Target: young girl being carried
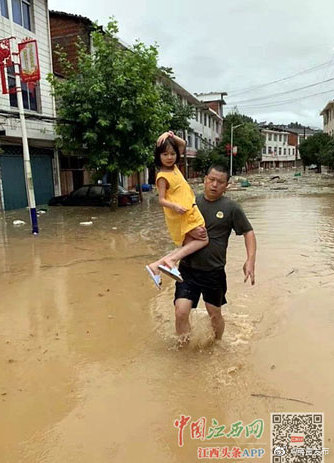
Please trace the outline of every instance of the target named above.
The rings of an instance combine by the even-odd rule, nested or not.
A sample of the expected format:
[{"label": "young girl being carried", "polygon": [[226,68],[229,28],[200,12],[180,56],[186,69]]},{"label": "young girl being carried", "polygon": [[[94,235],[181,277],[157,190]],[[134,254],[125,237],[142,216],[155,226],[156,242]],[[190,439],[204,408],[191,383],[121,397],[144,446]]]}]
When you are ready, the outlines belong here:
[{"label": "young girl being carried", "polygon": [[208,244],[208,239],[194,239],[190,234],[198,227],[205,227],[205,223],[203,217],[195,203],[195,196],[190,186],[185,179],[177,166],[180,160],[180,153],[184,152],[187,143],[171,131],[163,133],[158,139],[155,154],[155,163],[159,169],[156,181],[156,185],[159,193],[159,204],[163,206],[166,222],[171,238],[177,246],[182,246],[166,256],[146,266],[146,269],[159,290],[161,283],[160,270],[177,281],[183,281],[180,273],[176,267],[177,262],[181,259],[199,250]]}]

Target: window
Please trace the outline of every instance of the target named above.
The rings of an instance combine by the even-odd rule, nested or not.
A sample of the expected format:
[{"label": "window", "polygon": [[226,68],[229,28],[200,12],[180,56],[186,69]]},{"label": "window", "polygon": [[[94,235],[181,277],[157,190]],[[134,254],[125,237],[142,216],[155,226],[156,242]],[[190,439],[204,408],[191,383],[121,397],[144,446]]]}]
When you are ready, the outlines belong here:
[{"label": "window", "polygon": [[29,30],[31,30],[31,7],[30,0],[12,0],[13,20],[16,23],[20,25]]},{"label": "window", "polygon": [[266,154],[266,147],[263,147],[263,154]]},{"label": "window", "polygon": [[199,149],[199,140],[198,135],[199,134],[195,133],[195,148],[196,150]]},{"label": "window", "polygon": [[268,141],[271,141],[272,139],[272,135],[270,132],[268,135]]},{"label": "window", "polygon": [[[29,88],[27,84],[21,82],[22,90],[23,104],[24,108],[29,110],[36,111],[38,110],[37,105],[37,88],[36,86]],[[7,68],[8,85],[9,89],[15,88],[15,84],[14,65]],[[10,102],[10,106],[14,107],[18,107],[17,97],[17,93],[10,93],[9,96]]]},{"label": "window", "polygon": [[9,17],[8,13],[8,9],[7,0],[0,0],[0,3],[1,15],[7,18]]},{"label": "window", "polygon": [[290,147],[288,150],[288,155],[290,155]]},{"label": "window", "polygon": [[274,141],[277,141],[277,134],[274,134]]},{"label": "window", "polygon": [[[102,197],[103,195],[104,197],[104,190],[102,186],[91,186],[89,190],[89,198],[93,199],[97,199]],[[80,191],[79,189],[78,192]],[[84,193],[83,194],[84,196]],[[80,194],[79,195],[80,197]]]},{"label": "window", "polygon": [[281,155],[282,153],[282,149],[283,148],[279,147],[279,150],[278,154]]},{"label": "window", "polygon": [[274,149],[274,153],[277,154],[277,146],[275,146]]},{"label": "window", "polygon": [[268,154],[271,154],[272,152],[272,147],[270,146],[268,146]]},{"label": "window", "polygon": [[191,135],[188,135],[188,142],[187,143],[190,148],[192,145],[192,139]]},{"label": "window", "polygon": [[198,109],[196,109],[195,116],[196,121],[198,121]]},{"label": "window", "polygon": [[279,140],[281,143],[282,139],[282,134],[280,134],[279,136]]},{"label": "window", "polygon": [[204,114],[204,126],[208,125],[207,124],[207,114]]},{"label": "window", "polygon": [[200,113],[200,122],[202,125],[202,119],[203,119],[201,110]]},{"label": "window", "polygon": [[211,118],[212,117],[208,116],[208,127],[211,128]]},{"label": "window", "polygon": [[284,150],[283,154],[286,155],[286,148],[284,148]]}]

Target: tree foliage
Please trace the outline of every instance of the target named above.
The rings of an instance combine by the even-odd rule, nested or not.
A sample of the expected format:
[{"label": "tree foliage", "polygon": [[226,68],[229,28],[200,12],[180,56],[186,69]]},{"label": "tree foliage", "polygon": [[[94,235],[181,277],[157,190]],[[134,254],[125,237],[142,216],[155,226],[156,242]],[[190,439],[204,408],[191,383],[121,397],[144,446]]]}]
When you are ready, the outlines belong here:
[{"label": "tree foliage", "polygon": [[228,160],[227,156],[220,154],[216,148],[212,149],[204,149],[198,150],[196,156],[192,162],[192,166],[195,172],[201,173],[204,177],[209,167],[213,164],[218,164],[228,167]]},{"label": "tree foliage", "polygon": [[328,166],[330,169],[334,169],[334,136],[331,136],[325,148],[322,156],[323,164]]},{"label": "tree foliage", "polygon": [[168,108],[169,122],[169,129],[173,131],[184,131],[189,130],[190,126],[190,120],[194,115],[195,110],[194,106],[182,103],[182,102],[176,95],[172,93],[171,88],[164,82],[160,87],[160,92],[162,100]]},{"label": "tree foliage", "polygon": [[148,47],[137,41],[131,49],[124,49],[119,43],[116,37],[118,31],[117,22],[112,20],[104,31],[97,27],[92,33],[93,54],[87,53],[85,47],[78,46],[78,61],[75,67],[70,63],[64,53],[60,53],[60,59],[64,68],[66,79],[58,79],[53,76],[49,76],[57,103],[58,118],[57,131],[61,148],[66,153],[85,152],[89,160],[89,167],[101,172],[101,176],[106,172],[120,172],[127,174],[140,169],[152,160],[154,143],[158,135],[168,128],[171,119],[170,106],[166,100],[161,97],[161,91],[156,83],[160,71],[157,64],[158,54],[157,48],[153,46]]},{"label": "tree foliage", "polygon": [[224,129],[222,141],[218,147],[218,152],[222,155],[228,158],[229,152],[226,146],[231,144],[231,126],[240,126],[233,130],[233,146],[237,146],[238,151],[236,156],[233,156],[233,172],[247,166],[248,163],[258,159],[265,142],[264,137],[263,137],[257,124],[249,117],[235,112],[227,115],[224,120]]},{"label": "tree foliage", "polygon": [[332,137],[325,133],[317,133],[302,141],[299,146],[299,150],[302,161],[304,166],[308,166],[314,164],[317,166],[319,173],[321,170],[321,165],[331,165],[333,161],[331,157],[331,153],[333,153],[333,144]]}]

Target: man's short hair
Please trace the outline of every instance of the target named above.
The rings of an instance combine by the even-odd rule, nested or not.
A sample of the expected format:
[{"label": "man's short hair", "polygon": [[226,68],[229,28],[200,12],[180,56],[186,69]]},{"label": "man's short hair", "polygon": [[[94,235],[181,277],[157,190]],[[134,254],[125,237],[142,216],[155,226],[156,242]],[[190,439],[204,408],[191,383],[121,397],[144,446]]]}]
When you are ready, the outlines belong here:
[{"label": "man's short hair", "polygon": [[219,172],[224,173],[225,173],[227,177],[227,181],[229,181],[230,177],[230,175],[228,169],[224,166],[220,164],[213,164],[208,168],[207,173],[208,176],[212,169],[214,169]]}]

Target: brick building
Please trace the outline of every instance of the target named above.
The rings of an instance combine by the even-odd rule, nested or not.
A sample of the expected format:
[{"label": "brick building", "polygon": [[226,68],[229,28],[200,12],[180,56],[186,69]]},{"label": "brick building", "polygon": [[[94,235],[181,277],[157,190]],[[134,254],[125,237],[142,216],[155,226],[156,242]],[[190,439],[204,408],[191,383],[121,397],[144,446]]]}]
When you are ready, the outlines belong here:
[{"label": "brick building", "polygon": [[[76,45],[79,39],[87,49],[87,52],[91,53],[91,32],[94,26],[93,22],[89,19],[82,16],[52,10],[49,12],[50,22],[50,30],[52,50],[52,54],[53,70],[55,75],[60,78],[64,78],[65,74],[60,63],[56,52],[58,48],[65,52],[69,61],[76,67],[78,57]],[[79,153],[75,156],[63,155],[59,151],[60,176],[61,190],[62,194],[66,194],[86,183],[90,183],[90,173],[84,168],[87,161],[84,154]]]},{"label": "brick building", "polygon": [[60,65],[59,60],[55,52],[59,46],[65,52],[70,62],[75,65],[77,61],[77,49],[76,45],[79,38],[90,53],[91,49],[91,32],[93,28],[93,24],[90,19],[77,15],[61,12],[51,10],[49,13],[50,19],[50,28],[52,51],[53,70],[55,74],[62,77],[64,76],[64,72]]}]

